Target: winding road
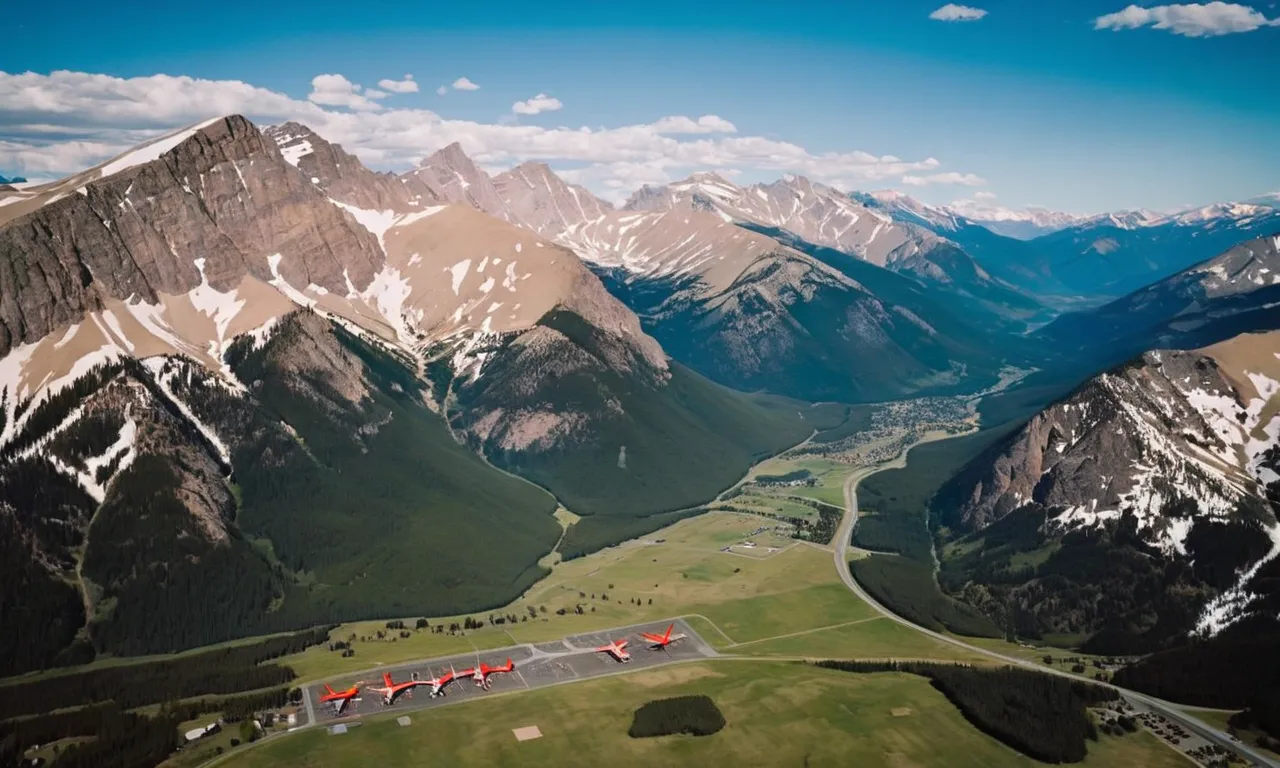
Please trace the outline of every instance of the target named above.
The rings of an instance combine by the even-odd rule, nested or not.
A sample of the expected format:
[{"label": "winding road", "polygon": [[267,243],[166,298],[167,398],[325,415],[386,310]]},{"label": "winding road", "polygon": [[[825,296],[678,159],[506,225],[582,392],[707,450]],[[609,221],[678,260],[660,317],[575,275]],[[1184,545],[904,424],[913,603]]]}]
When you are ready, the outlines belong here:
[{"label": "winding road", "polygon": [[[967,643],[958,638],[919,626],[884,607],[865,591],[852,576],[849,564],[848,549],[857,519],[856,487],[859,481],[879,471],[905,465],[908,449],[895,460],[867,471],[854,471],[844,483],[845,514],[836,533],[834,552],[834,564],[841,579],[849,590],[886,618],[942,642],[1012,665],[1075,680],[1083,679],[1072,674]],[[1249,758],[1258,765],[1280,768],[1280,763],[1247,745],[1187,714],[1172,703],[1111,684],[1098,682],[1097,684],[1118,691],[1127,699],[1158,713],[1209,741]]]}]

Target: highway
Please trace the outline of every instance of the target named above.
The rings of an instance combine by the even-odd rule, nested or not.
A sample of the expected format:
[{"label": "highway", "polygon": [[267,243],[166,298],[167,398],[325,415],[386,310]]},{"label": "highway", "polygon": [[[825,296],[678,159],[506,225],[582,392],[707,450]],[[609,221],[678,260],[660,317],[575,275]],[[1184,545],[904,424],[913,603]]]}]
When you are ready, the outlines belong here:
[{"label": "highway", "polygon": [[[845,514],[836,533],[834,552],[834,563],[841,579],[849,590],[888,619],[938,640],[1011,665],[1077,680],[1085,679],[1069,673],[967,643],[958,638],[919,626],[886,608],[865,592],[852,576],[849,565],[848,550],[857,518],[856,486],[858,482],[876,472],[905,465],[907,450],[899,458],[868,471],[855,471],[844,483]],[[1207,740],[1248,758],[1258,765],[1280,768],[1280,764],[1247,745],[1185,713],[1175,704],[1108,683],[1088,681],[1116,690],[1132,702],[1137,702]]]}]

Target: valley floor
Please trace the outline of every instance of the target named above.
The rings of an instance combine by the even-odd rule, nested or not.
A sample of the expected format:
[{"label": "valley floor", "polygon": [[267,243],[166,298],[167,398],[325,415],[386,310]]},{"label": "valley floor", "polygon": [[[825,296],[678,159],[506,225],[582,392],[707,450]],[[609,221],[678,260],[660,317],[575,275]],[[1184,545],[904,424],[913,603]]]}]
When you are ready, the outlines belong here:
[{"label": "valley floor", "polygon": [[[789,538],[790,529],[768,514],[786,516],[797,499],[821,502],[844,511],[843,489],[847,481],[870,474],[873,462],[845,463],[809,451],[813,441],[755,468],[742,483],[764,514],[716,510],[582,558],[556,563],[550,575],[509,606],[486,614],[404,621],[404,629],[389,629],[385,621],[343,624],[330,633],[330,641],[348,643],[354,656],[324,645],[279,660],[295,670],[303,684],[377,680],[381,671],[422,659],[452,657],[502,661],[485,652],[525,643],[550,647],[563,638],[679,617],[721,656],[546,687],[496,685],[492,695],[462,697],[457,706],[419,710],[372,707],[344,735],[330,735],[325,728],[308,728],[228,750],[216,764],[242,766],[290,764],[322,768],[390,761],[403,765],[447,764],[598,765],[603,754],[615,765],[751,764],[796,765],[860,764],[906,766],[1015,766],[1036,764],[976,729],[922,677],[898,674],[850,675],[805,665],[802,659],[921,659],[970,663],[994,663],[986,653],[931,637],[884,615],[849,591],[832,563],[835,547]],[[631,739],[626,733],[633,710],[648,700],[690,693],[709,694],[723,711],[729,726],[713,736]],[[1145,731],[1092,743],[1086,765],[1185,766],[1185,758]],[[760,474],[784,474],[807,469],[817,480],[801,488],[751,487]],[[970,426],[954,423],[914,429],[912,442],[946,437]],[[538,726],[542,738],[518,742],[511,729]],[[195,765],[196,750],[174,756],[171,765]],[[480,629],[461,629],[467,618],[484,622]],[[408,712],[412,723],[399,727],[395,718]]]},{"label": "valley floor", "polygon": [[[725,660],[694,663],[473,701],[411,716],[411,724],[402,728],[391,715],[371,719],[339,736],[315,728],[238,752],[217,764],[228,766],[308,765],[318,768],[393,763],[397,765],[600,765],[603,755],[611,765],[807,765],[968,766],[1028,766],[1038,764],[976,730],[925,679],[905,674],[850,675],[783,660]],[[725,715],[727,727],[709,737],[676,736],[636,740],[626,735],[634,709],[649,700],[692,693],[709,695]],[[1143,732],[1122,738],[1105,737],[1093,746],[1085,766],[1173,767],[1187,765],[1183,757]],[[519,742],[512,730],[536,725],[543,737]]]}]

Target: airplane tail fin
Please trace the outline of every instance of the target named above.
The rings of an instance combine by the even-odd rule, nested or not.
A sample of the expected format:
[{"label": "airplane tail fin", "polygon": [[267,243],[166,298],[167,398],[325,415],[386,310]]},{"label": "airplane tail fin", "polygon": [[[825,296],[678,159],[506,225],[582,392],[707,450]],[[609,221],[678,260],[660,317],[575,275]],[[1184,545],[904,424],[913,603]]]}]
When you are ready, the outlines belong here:
[{"label": "airplane tail fin", "polygon": [[505,668],[506,671],[511,671],[515,668],[512,660],[509,656],[506,663]]},{"label": "airplane tail fin", "polygon": [[674,622],[668,628],[664,636],[664,641],[669,641],[671,636],[672,631],[674,627]]},{"label": "airplane tail fin", "polygon": [[325,688],[327,693],[332,695],[336,693],[329,684],[325,684]]},{"label": "airplane tail fin", "polygon": [[391,677],[390,673],[384,673],[383,678],[384,682],[387,687],[392,687],[394,684]]}]

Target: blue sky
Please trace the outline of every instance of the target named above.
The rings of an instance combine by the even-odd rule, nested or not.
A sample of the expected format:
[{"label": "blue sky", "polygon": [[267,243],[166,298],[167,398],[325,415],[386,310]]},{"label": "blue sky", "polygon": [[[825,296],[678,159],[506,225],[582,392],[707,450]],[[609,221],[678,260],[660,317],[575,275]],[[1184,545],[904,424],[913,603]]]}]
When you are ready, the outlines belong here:
[{"label": "blue sky", "polygon": [[[758,137],[801,146],[810,156],[861,151],[914,163],[936,157],[938,169],[837,179],[856,188],[898,187],[936,204],[986,190],[1007,206],[1040,205],[1076,212],[1142,207],[1161,210],[1225,199],[1241,199],[1280,188],[1280,106],[1274,77],[1280,66],[1280,26],[1232,34],[1195,36],[1162,29],[1095,30],[1095,18],[1124,10],[1126,2],[1004,0],[966,3],[988,12],[975,22],[931,21],[941,2],[807,2],[491,3],[184,3],[132,2],[104,14],[100,4],[72,0],[56,6],[57,24],[50,24],[50,5],[26,3],[5,11],[10,28],[0,52],[0,72],[67,70],[136,79],[162,73],[217,81],[237,79],[305,102],[315,75],[334,72],[364,86],[412,72],[422,90],[382,98],[383,110],[426,109],[448,120],[485,124],[618,128],[676,115],[715,115],[734,124],[736,137]],[[553,154],[545,157],[557,168],[576,170],[590,187],[683,175],[687,161],[641,170]],[[32,140],[29,126],[55,119],[43,114],[6,114],[0,103],[0,141],[18,134]],[[563,103],[558,111],[513,118],[512,104],[543,92]],[[721,159],[739,181],[770,180],[783,168]],[[981,187],[937,182],[904,187],[901,176],[935,177],[943,171],[982,177]],[[395,166],[404,159],[369,142],[369,163]],[[435,88],[464,75],[481,88],[436,95]],[[493,158],[525,159],[525,143],[509,151],[484,138]],[[1269,20],[1280,14],[1270,1],[1251,6]],[[94,125],[91,111],[67,120],[79,126]]]}]

